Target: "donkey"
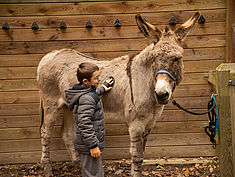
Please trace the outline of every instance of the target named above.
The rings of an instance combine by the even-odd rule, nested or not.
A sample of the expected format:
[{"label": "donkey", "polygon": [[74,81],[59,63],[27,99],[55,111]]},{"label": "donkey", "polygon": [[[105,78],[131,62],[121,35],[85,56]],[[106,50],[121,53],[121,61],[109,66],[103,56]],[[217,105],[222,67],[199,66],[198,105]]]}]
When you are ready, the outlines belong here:
[{"label": "donkey", "polygon": [[111,75],[117,80],[111,92],[102,96],[105,112],[105,119],[114,119],[121,118],[125,119],[129,128],[131,161],[132,159],[131,175],[135,177],[142,176],[141,168],[143,160],[145,148],[148,136],[152,128],[154,128],[156,119],[161,115],[165,105],[168,103],[175,88],[182,80],[183,68],[182,56],[183,52],[181,44],[200,16],[199,12],[196,12],[191,18],[175,30],[172,30],[167,27],[161,30],[144,20],[140,15],[136,15],[136,21],[140,31],[152,42],[147,47],[138,54],[134,56],[127,55],[108,61],[100,61],[94,58],[89,57],[72,49],[66,49],[56,50],[49,53],[42,58],[37,69],[37,80],[39,88],[44,117],[41,123],[41,137],[42,151],[41,162],[46,176],[53,176],[50,161],[50,140],[52,136],[53,126],[56,120],[60,117],[60,113],[63,113],[62,137],[74,163],[78,163],[78,155],[74,148],[73,141],[73,117],[66,104],[64,91],[77,82],[76,77],[76,70],[79,64],[83,62],[92,62],[98,65],[101,71],[101,77],[106,78]]}]

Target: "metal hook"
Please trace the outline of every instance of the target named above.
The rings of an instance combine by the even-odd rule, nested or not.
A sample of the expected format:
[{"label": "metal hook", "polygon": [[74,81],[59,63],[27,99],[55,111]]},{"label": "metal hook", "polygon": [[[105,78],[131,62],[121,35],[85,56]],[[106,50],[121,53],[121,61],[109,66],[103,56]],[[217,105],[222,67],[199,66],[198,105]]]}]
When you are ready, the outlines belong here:
[{"label": "metal hook", "polygon": [[114,27],[121,27],[122,25],[120,21],[118,20],[120,19],[116,19],[115,24],[114,22]]},{"label": "metal hook", "polygon": [[90,20],[88,20],[86,24],[86,28],[93,28],[93,26]]},{"label": "metal hook", "polygon": [[176,25],[176,20],[174,16],[170,19],[169,24],[173,26]]},{"label": "metal hook", "polygon": [[8,24],[8,22],[6,22],[2,25],[2,29],[5,30],[10,30],[10,28]]},{"label": "metal hook", "polygon": [[36,30],[40,29],[39,28],[38,23],[37,25],[36,21],[34,21],[31,26],[31,29]]},{"label": "metal hook", "polygon": [[67,27],[66,23],[63,21],[61,21],[60,25],[59,23],[59,28],[62,29],[66,29]]},{"label": "metal hook", "polygon": [[203,15],[201,15],[198,20],[199,25],[200,24],[204,24],[206,21],[206,20]]}]

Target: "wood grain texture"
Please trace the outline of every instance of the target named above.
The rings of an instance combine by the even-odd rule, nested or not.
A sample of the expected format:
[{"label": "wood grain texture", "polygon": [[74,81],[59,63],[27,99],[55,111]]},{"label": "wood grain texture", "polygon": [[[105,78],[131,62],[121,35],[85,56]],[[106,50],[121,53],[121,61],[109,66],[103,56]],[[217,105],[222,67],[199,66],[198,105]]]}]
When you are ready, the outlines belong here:
[{"label": "wood grain texture", "polygon": [[[214,156],[216,152],[211,145],[194,145],[190,146],[177,146],[155,147],[146,147],[145,158],[148,159],[153,158],[170,156],[171,157],[197,157],[204,156],[202,155],[206,154],[209,156]],[[0,155],[3,164],[8,164],[13,162],[16,163],[25,163],[40,162],[41,152],[40,150],[38,151],[22,152],[0,153]],[[103,159],[111,160],[120,159],[130,159],[129,148],[106,148],[102,155]],[[70,159],[69,154],[68,156],[68,151],[64,150],[59,150],[55,151],[51,151],[51,155],[52,161],[69,161]]]},{"label": "wood grain texture", "polygon": [[163,11],[167,12],[172,11],[195,10],[219,9],[226,8],[226,2],[223,0],[210,0],[206,1],[202,0],[198,0],[193,2],[191,1],[173,0],[169,1],[161,0],[156,1],[132,1],[100,2],[88,3],[84,2],[80,3],[57,3],[49,4],[45,3],[37,4],[17,4],[19,5],[11,4],[2,4],[0,7],[0,16],[31,16],[62,15],[77,15],[100,14],[106,14],[131,13],[129,12],[135,13],[158,12]]},{"label": "wood grain texture", "polygon": [[[137,26],[124,26],[120,28],[108,27],[95,27],[91,29],[81,28],[69,28],[64,32],[57,28],[51,29],[40,29],[36,32],[31,29],[16,29],[8,31],[0,30],[0,41],[55,41],[59,41],[64,40],[68,41],[73,40],[82,40],[103,39],[101,40],[108,39],[106,40],[113,39],[120,39],[137,38],[141,38],[144,36],[140,32]],[[202,35],[225,34],[225,22],[214,22],[212,23],[207,23],[203,25],[197,25],[192,31],[189,35]],[[163,26],[159,26],[159,29],[164,29],[165,25]],[[216,29],[213,27],[216,26]]]},{"label": "wood grain texture", "polygon": [[[7,21],[11,29],[18,29],[16,28],[24,29],[31,29],[32,21],[36,21],[40,29],[58,28],[59,24],[63,21],[65,22],[68,28],[85,28],[85,25],[88,19],[91,21],[94,27],[113,27],[116,19],[119,19],[123,26],[136,26],[136,22],[134,16],[137,14],[130,11],[130,14],[115,14],[93,15],[72,15],[65,16],[61,15],[53,16],[36,16],[14,17],[15,16],[9,17],[0,17],[0,24],[6,23],[4,22]],[[178,11],[166,12],[142,13],[143,17],[152,24],[157,25],[168,24],[169,19],[173,16],[176,18],[176,23],[183,23],[191,17],[191,16],[196,10],[191,11]],[[207,23],[199,26],[202,27],[208,23],[211,24],[211,22],[226,22],[226,9],[210,9],[206,10],[201,11],[201,12],[205,18]]]},{"label": "wood grain texture", "polygon": [[[56,42],[58,41],[46,41],[42,43],[38,42],[0,42],[0,55],[17,54],[41,54],[50,52],[53,50],[64,48],[71,48],[79,51],[83,53],[86,52],[106,52],[115,50],[116,51],[131,51],[142,50],[147,46],[148,42],[145,38],[139,38],[135,39],[121,39],[99,40],[64,41]],[[187,49],[190,48],[199,48],[206,47],[204,48],[210,47],[208,48],[215,47],[224,47],[225,43],[225,35],[208,35],[206,36],[189,36],[185,41],[183,47]]]},{"label": "wood grain texture", "polygon": [[[0,29],[0,163],[19,163],[40,162],[41,148],[38,128],[40,124],[39,107],[39,95],[36,79],[36,69],[39,62],[44,55],[52,50],[64,48],[71,48],[90,56],[103,60],[108,60],[128,54],[137,54],[148,45],[148,41],[138,30],[134,17],[138,12],[149,22],[157,26],[161,29],[168,24],[170,17],[175,16],[178,26],[187,20],[194,12],[199,11],[207,19],[205,24],[197,24],[183,44],[185,72],[182,83],[176,88],[173,96],[181,105],[195,112],[205,112],[212,90],[208,82],[208,70],[214,70],[221,63],[225,61],[226,55],[226,23],[227,8],[225,0],[208,0],[186,1],[182,0],[134,1],[109,1],[97,2],[73,0],[63,0],[59,4],[57,0],[47,3],[51,0],[24,0],[20,2],[16,0],[10,1],[20,4],[11,4],[5,0],[0,0],[0,26],[7,21],[11,29],[7,32]],[[161,117],[156,120],[156,125],[151,134],[146,149],[145,158],[154,158],[166,156],[175,157],[186,157],[213,156],[217,153],[212,147],[208,138],[203,129],[207,123],[208,115],[200,116],[190,115],[178,109],[169,102]],[[129,141],[128,130],[124,118],[120,117],[114,120],[105,117],[106,127],[106,137],[107,147],[103,154],[103,159],[117,159],[130,158],[129,151]],[[61,137],[62,114],[55,124],[52,152],[52,161],[59,161],[70,160]],[[62,32],[58,27],[61,21],[65,21],[68,28]],[[112,26],[117,18],[121,21],[122,27],[118,29]],[[93,23],[93,29],[88,30],[84,27],[88,19]],[[30,28],[34,20],[39,26],[39,31],[34,31]]]},{"label": "wood grain texture", "polygon": [[[204,60],[225,60],[225,51],[224,47],[217,47],[213,48],[201,48],[185,49],[184,52],[183,60],[186,61],[195,61],[193,62]],[[16,55],[0,55],[0,67],[37,67],[41,59],[45,54],[20,54]],[[121,51],[100,52],[95,51],[90,53],[84,52],[84,54],[102,60],[109,60],[122,56],[126,55],[130,53],[138,54],[141,51],[135,50],[131,51],[125,51],[121,52]],[[187,67],[184,68],[187,69]]]}]

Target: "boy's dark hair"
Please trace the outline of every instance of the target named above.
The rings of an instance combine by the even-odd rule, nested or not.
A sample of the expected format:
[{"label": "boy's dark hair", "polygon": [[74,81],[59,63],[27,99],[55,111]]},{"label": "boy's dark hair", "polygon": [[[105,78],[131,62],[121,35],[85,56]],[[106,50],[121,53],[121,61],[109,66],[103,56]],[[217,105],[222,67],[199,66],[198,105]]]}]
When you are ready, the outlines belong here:
[{"label": "boy's dark hair", "polygon": [[91,78],[93,73],[94,72],[100,69],[99,68],[96,64],[95,64],[88,62],[84,62],[86,63],[81,63],[78,68],[77,71],[77,78],[80,83],[82,83],[83,79],[85,79],[85,78],[89,80],[89,82]]}]

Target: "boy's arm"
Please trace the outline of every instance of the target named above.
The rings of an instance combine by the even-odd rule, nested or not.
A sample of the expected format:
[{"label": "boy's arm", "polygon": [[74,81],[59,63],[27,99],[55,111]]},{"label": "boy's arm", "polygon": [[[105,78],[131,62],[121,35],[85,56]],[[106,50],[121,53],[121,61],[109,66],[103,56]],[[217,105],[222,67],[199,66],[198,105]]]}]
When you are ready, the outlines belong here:
[{"label": "boy's arm", "polygon": [[102,94],[111,90],[115,82],[114,78],[111,76],[109,78],[105,80],[106,81],[102,84],[103,85],[96,88],[96,92],[98,96],[102,95]]},{"label": "boy's arm", "polygon": [[101,85],[99,85],[96,89],[96,94],[99,96],[105,93],[105,88]]},{"label": "boy's arm", "polygon": [[79,104],[77,112],[78,112],[78,124],[77,126],[81,134],[83,141],[90,149],[94,148],[98,146],[98,140],[95,133],[94,127],[92,121],[92,117],[93,117],[95,112],[96,104],[94,100],[91,96],[87,95],[85,95],[80,97]]}]

